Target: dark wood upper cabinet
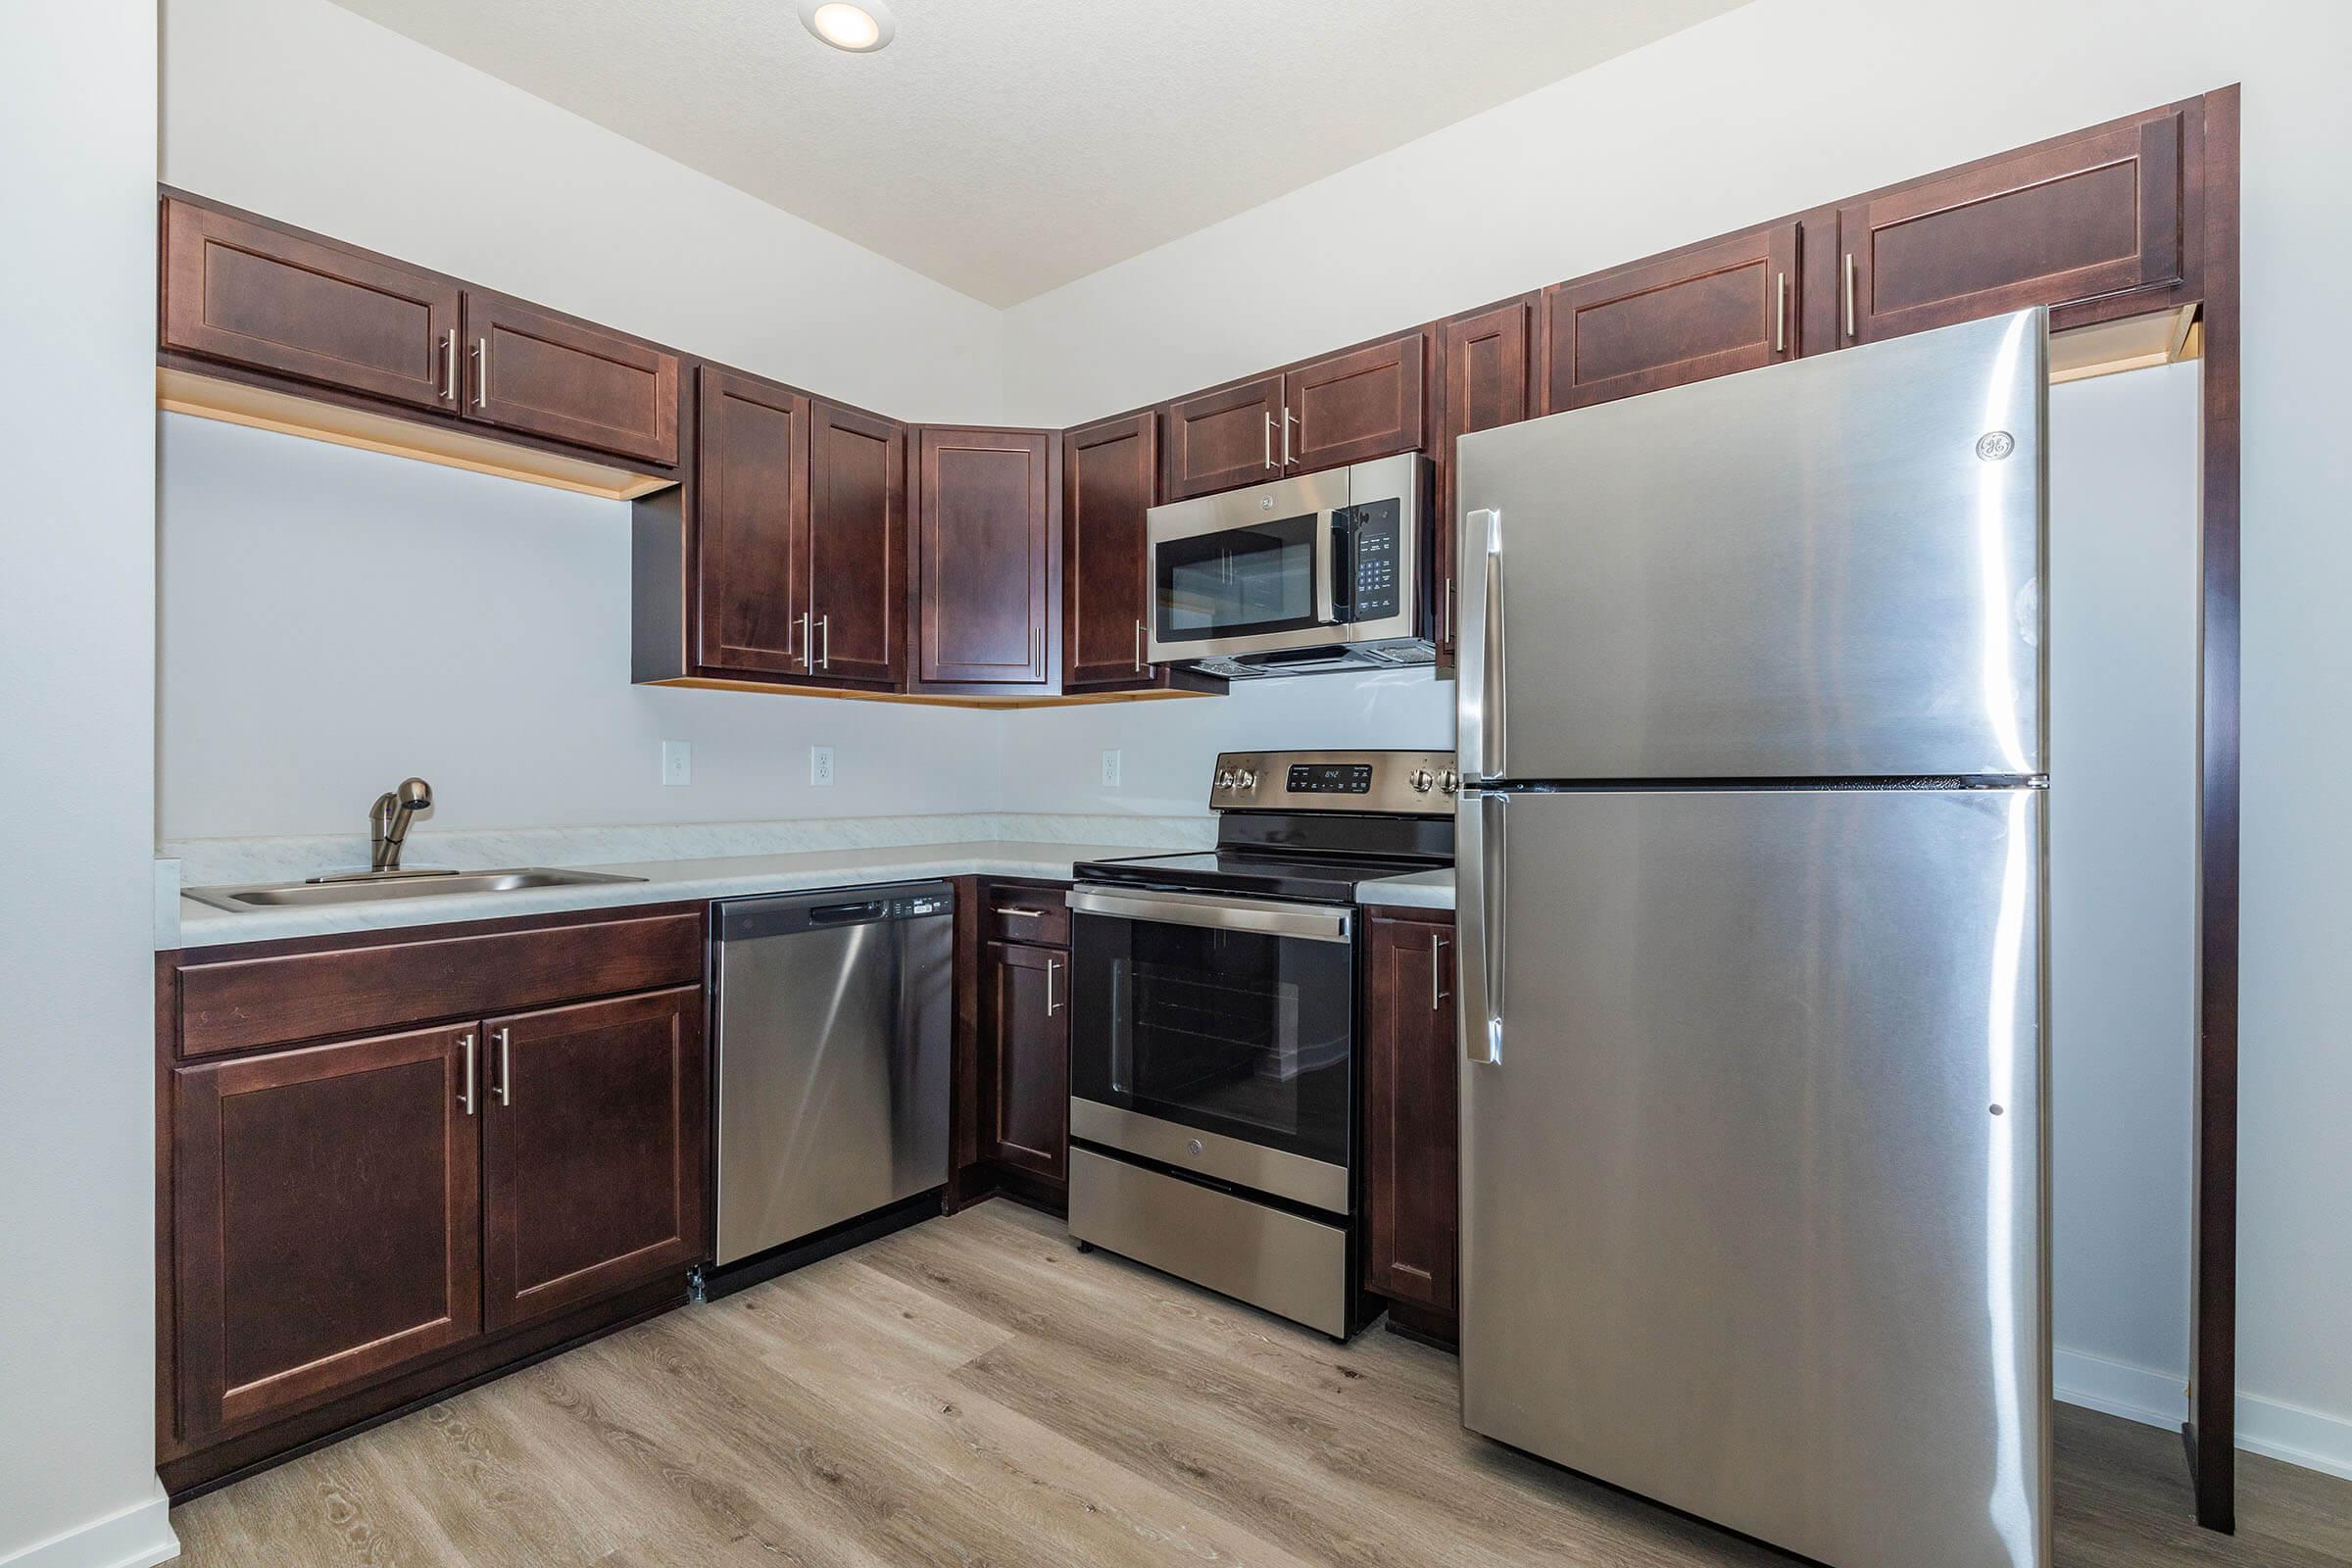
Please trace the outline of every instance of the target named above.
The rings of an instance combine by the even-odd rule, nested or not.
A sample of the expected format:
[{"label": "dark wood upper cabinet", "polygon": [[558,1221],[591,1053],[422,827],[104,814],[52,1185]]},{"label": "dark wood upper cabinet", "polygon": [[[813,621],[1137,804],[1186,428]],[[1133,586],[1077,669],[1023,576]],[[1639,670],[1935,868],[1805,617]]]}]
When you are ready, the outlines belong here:
[{"label": "dark wood upper cabinet", "polygon": [[2197,129],[2192,113],[2177,106],[2139,120],[2066,137],[1899,187],[1839,208],[1837,220],[1841,342],[1866,342],[2039,305],[2056,306],[2171,287],[2188,266],[2182,227],[2196,163],[2184,154]]},{"label": "dark wood upper cabinet", "polygon": [[455,282],[332,244],[176,199],[164,200],[162,347],[423,409],[457,413],[461,289]]},{"label": "dark wood upper cabinet", "polygon": [[388,1374],[475,1335],[480,1319],[477,1090],[470,1076],[480,1040],[467,1025],[385,1036],[177,1068],[172,1074],[172,1268],[177,1316],[178,1435],[192,1440],[290,1413]]},{"label": "dark wood upper cabinet", "polygon": [[464,415],[468,418],[619,456],[671,466],[677,462],[678,357],[631,339],[500,296],[467,289],[464,304]]},{"label": "dark wood upper cabinet", "polygon": [[1068,1141],[1069,956],[1065,950],[998,942],[987,944],[987,1022],[993,1045],[994,1070],[989,1089],[991,1107],[988,1157],[1054,1183],[1066,1183]]},{"label": "dark wood upper cabinet", "polygon": [[1163,496],[1173,502],[1280,476],[1283,470],[1281,426],[1285,410],[1283,376],[1274,375],[1222,390],[1200,394],[1166,405],[1163,412],[1165,443]]},{"label": "dark wood upper cabinet", "polygon": [[839,679],[897,683],[906,677],[906,426],[819,402],[815,408],[809,462],[810,609],[814,673]]},{"label": "dark wood upper cabinet", "polygon": [[1288,433],[1277,442],[1292,471],[1313,471],[1421,448],[1426,401],[1425,335],[1419,330],[1327,358],[1285,372],[1283,416],[1289,423]]},{"label": "dark wood upper cabinet", "polygon": [[1442,322],[1437,331],[1439,373],[1434,399],[1439,426],[1437,461],[1437,507],[1433,529],[1439,662],[1451,664],[1458,606],[1455,477],[1457,438],[1465,434],[1523,421],[1533,414],[1530,370],[1536,297],[1532,295]]},{"label": "dark wood upper cabinet", "polygon": [[914,559],[919,681],[970,686],[1049,686],[1056,658],[1051,602],[1056,564],[1058,498],[1054,493],[1059,442],[1053,432],[924,426],[916,445]]},{"label": "dark wood upper cabinet", "polygon": [[1449,918],[1406,918],[1375,913],[1366,921],[1365,1132],[1366,1288],[1393,1298],[1448,1315],[1455,1313],[1459,1178],[1454,1004],[1455,927]]},{"label": "dark wood upper cabinet", "polygon": [[1795,356],[1799,349],[1798,225],[1793,220],[1543,290],[1539,340],[1542,413],[1550,414],[1761,367]]},{"label": "dark wood upper cabinet", "polygon": [[488,1328],[502,1329],[672,1271],[681,1273],[703,1254],[708,1090],[702,1042],[703,991],[698,986],[489,1019],[483,1024],[482,1164],[483,1281]]},{"label": "dark wood upper cabinet", "polygon": [[702,663],[722,669],[765,673],[806,673],[809,666],[809,647],[802,641],[809,600],[809,399],[774,384],[704,365],[698,374],[697,554]]},{"label": "dark wood upper cabinet", "polygon": [[1136,685],[1151,681],[1154,670],[1144,662],[1151,604],[1146,515],[1153,501],[1158,470],[1157,415],[1149,411],[1064,432],[1062,439],[1063,499],[1062,668],[1064,689]]}]

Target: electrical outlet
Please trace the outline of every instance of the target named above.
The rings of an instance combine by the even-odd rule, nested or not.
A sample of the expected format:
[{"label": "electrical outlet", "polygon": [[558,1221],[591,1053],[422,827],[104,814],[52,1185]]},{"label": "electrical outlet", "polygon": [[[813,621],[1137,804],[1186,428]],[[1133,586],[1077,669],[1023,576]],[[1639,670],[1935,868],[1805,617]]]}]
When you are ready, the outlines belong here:
[{"label": "electrical outlet", "polygon": [[834,781],[834,753],[831,747],[811,747],[810,752],[809,783],[816,787],[830,787]]},{"label": "electrical outlet", "polygon": [[687,786],[692,784],[692,743],[685,741],[662,741],[661,745],[661,779],[664,786]]},{"label": "electrical outlet", "polygon": [[1116,749],[1105,749],[1101,754],[1101,784],[1106,788],[1117,788],[1121,786],[1122,765],[1122,753]]}]

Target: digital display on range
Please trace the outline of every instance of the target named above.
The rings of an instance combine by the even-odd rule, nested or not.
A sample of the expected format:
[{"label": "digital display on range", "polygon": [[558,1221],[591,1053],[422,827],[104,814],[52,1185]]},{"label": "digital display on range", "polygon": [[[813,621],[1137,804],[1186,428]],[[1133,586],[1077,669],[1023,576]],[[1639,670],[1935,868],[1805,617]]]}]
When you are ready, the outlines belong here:
[{"label": "digital display on range", "polygon": [[1288,768],[1287,787],[1291,793],[1329,793],[1367,794],[1371,792],[1373,767],[1369,764],[1310,764],[1297,763]]}]

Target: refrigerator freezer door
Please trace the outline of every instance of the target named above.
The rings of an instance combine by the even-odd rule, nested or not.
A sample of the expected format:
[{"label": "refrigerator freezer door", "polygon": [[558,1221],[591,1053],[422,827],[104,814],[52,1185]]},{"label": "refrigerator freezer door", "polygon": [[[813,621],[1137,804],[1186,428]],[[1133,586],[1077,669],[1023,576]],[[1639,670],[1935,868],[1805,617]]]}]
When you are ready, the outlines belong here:
[{"label": "refrigerator freezer door", "polygon": [[[1838,1568],[2047,1568],[2048,1470],[2040,790],[1842,790],[1513,793],[1498,847],[1481,795],[1467,800],[1462,861],[1486,860],[1488,898],[1461,906],[1463,974],[1485,973],[1490,943],[1508,934],[1500,984],[1463,985],[1461,1348],[1464,1424],[1501,1441]],[[1499,1019],[1499,1058],[1488,1064],[1476,1045],[1489,1019]]]},{"label": "refrigerator freezer door", "polygon": [[2042,312],[2032,311],[1838,352],[1470,435],[1458,443],[1462,614],[1459,689],[1461,768],[1469,780],[1760,779],[2044,773],[2040,584],[2043,566],[2045,335]]}]

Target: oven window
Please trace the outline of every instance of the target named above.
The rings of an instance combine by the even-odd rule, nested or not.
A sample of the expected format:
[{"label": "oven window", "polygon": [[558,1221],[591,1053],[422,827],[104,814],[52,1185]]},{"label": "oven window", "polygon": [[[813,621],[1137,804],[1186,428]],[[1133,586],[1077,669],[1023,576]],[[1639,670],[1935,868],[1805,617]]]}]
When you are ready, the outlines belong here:
[{"label": "oven window", "polygon": [[1335,1164],[1348,1162],[1352,1048],[1352,951],[1349,945],[1084,914],[1074,924],[1072,1091],[1083,1098]]},{"label": "oven window", "polygon": [[1159,637],[1163,641],[1198,641],[1229,636],[1299,629],[1316,625],[1315,533],[1323,518],[1318,513],[1158,542],[1152,549]]}]

